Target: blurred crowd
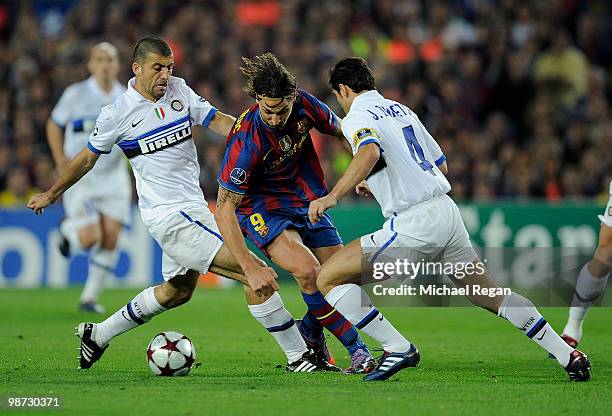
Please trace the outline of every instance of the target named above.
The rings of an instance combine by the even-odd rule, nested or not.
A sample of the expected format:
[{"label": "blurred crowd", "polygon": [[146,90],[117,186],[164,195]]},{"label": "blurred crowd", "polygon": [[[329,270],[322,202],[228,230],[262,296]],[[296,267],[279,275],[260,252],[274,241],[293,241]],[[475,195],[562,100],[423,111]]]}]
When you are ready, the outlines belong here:
[{"label": "blurred crowd", "polygon": [[[338,58],[357,55],[367,59],[375,72],[380,92],[411,107],[438,141],[447,157],[454,198],[482,202],[504,199],[581,199],[606,198],[612,163],[612,2],[601,0],[457,0],[453,1],[341,0],[195,0],[191,1],[91,0],[11,0],[0,2],[0,205],[18,204],[38,189],[48,189],[56,174],[45,137],[45,122],[65,87],[88,76],[85,65],[88,49],[102,39],[119,47],[122,70],[119,80],[124,84],[131,76],[131,52],[137,40],[146,35],[160,35],[172,45],[176,64],[174,74],[184,78],[199,93],[224,112],[239,115],[252,101],[242,90],[243,79],[238,69],[241,57],[272,51],[296,76],[301,86],[329,104],[339,115],[343,115],[327,85],[328,69]],[[202,129],[196,133],[201,165],[201,182],[208,199],[216,198],[216,177],[223,156],[225,139]],[[333,185],[351,159],[334,139],[316,134],[314,138],[329,184]]]}]

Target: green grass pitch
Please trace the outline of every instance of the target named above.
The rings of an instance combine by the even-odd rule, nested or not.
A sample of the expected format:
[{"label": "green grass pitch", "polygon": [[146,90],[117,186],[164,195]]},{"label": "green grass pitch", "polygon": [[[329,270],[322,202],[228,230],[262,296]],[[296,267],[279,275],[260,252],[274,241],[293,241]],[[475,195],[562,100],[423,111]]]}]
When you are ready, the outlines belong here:
[{"label": "green grass pitch", "polygon": [[[383,308],[384,313],[405,334],[419,346],[423,358],[419,368],[404,370],[387,382],[363,383],[361,377],[336,374],[284,374],[284,356],[271,337],[248,313],[240,288],[227,290],[198,289],[191,302],[115,339],[103,358],[90,370],[77,370],[78,341],[72,329],[78,322],[97,318],[76,312],[78,288],[66,290],[0,290],[0,396],[63,396],[64,409],[47,413],[85,415],[109,414],[116,415],[227,415],[232,414],[259,415],[381,415],[524,414],[585,415],[608,414],[612,408],[612,308],[596,308],[589,312],[582,349],[592,358],[593,380],[588,383],[570,383],[565,372],[538,347],[508,323],[487,312],[474,308]],[[164,330],[176,330],[189,336],[195,344],[201,365],[184,378],[156,378],[148,369],[145,356],[146,345],[155,334]],[[304,307],[296,287],[284,282],[282,292],[286,305],[296,318],[303,313]],[[111,312],[125,303],[139,290],[113,290],[103,294],[102,301]],[[541,311],[556,329],[562,328],[568,310],[563,308],[548,308]],[[341,345],[330,338],[330,346],[341,366],[348,364],[348,357]],[[25,414],[22,410],[12,412],[5,409],[0,414]],[[365,338],[371,347],[378,347],[374,342]]]}]

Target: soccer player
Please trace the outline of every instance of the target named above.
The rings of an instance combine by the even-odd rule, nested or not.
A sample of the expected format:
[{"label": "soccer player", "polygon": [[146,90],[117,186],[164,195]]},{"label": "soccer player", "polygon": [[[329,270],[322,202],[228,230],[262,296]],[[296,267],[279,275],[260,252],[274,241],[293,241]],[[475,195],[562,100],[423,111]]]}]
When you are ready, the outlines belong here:
[{"label": "soccer player", "polygon": [[574,295],[570,308],[568,321],[563,331],[562,337],[567,344],[575,348],[581,340],[583,332],[583,322],[587,313],[590,308],[605,290],[610,273],[612,270],[612,180],[610,183],[610,194],[608,203],[604,214],[598,216],[601,223],[598,246],[592,259],[584,265],[579,274]]},{"label": "soccer player", "polygon": [[[63,203],[66,215],[60,226],[62,238],[59,251],[67,258],[73,251],[90,250],[87,280],[80,297],[80,310],[89,312],[104,313],[104,308],[97,302],[106,277],[114,272],[117,260],[117,241],[124,224],[130,222],[131,192],[131,180],[120,148],[115,148],[63,196]],[[91,75],[87,80],[68,86],[55,107],[47,124],[47,138],[57,169],[61,174],[70,159],[74,158],[87,144],[89,136],[102,107],[113,103],[126,89],[116,80],[119,69],[118,54],[116,47],[106,41],[94,46],[90,52],[87,67]]]},{"label": "soccer player", "polygon": [[[141,216],[149,231],[163,249],[162,272],[165,281],[160,285],[146,289],[100,324],[82,323],[77,326],[77,334],[81,339],[80,368],[89,368],[102,356],[112,338],[145,323],[156,315],[185,303],[191,298],[200,274],[209,270],[240,281],[248,286],[246,290],[252,300],[262,296],[264,301],[273,298],[274,311],[260,311],[259,322],[293,322],[278,295],[274,296],[277,288],[275,272],[259,259],[259,273],[245,276],[229,250],[224,245],[213,216],[209,210],[199,184],[199,166],[192,136],[192,125],[204,125],[219,134],[227,135],[235,119],[218,111],[205,99],[199,96],[180,78],[171,76],[174,64],[173,54],[167,43],[158,38],[144,38],[138,42],[134,50],[132,68],[135,75],[128,83],[128,89],[111,105],[104,107],[89,138],[87,145],[67,166],[62,175],[49,190],[30,199],[27,206],[38,214],[93,168],[101,155],[110,153],[114,145],[118,145],[128,158],[135,174]],[[274,337],[288,357],[287,371],[311,372],[321,370],[294,325],[292,330],[272,332]]]},{"label": "soccer player", "polygon": [[[366,294],[358,285],[362,271],[362,253],[373,263],[389,248],[403,248],[411,261],[442,259],[444,263],[459,265],[473,264],[472,273],[465,267],[465,277],[449,276],[456,286],[463,287],[499,288],[481,264],[472,247],[457,206],[447,194],[451,188],[445,176],[448,170],[445,156],[436,142],[413,112],[406,106],[385,98],[377,91],[371,70],[363,58],[345,58],[331,67],[329,83],[338,101],[347,114],[342,123],[342,129],[353,150],[354,158],[344,174],[329,194],[310,203],[308,215],[314,225],[348,192],[353,189],[370,191],[378,201],[387,220],[382,229],[352,242],[336,253],[322,266],[317,283],[326,300],[359,328],[382,344],[385,351],[376,370],[365,376],[365,380],[384,380],[403,368],[417,365],[420,358],[417,348],[402,336],[397,331],[370,302]],[[546,321],[530,301],[516,293],[491,297],[470,293],[471,302],[506,319],[554,356],[573,380],[581,381],[590,379],[590,364],[586,355],[566,344]]]},{"label": "soccer player", "polygon": [[[244,241],[243,234],[276,264],[293,275],[301,290],[308,312],[299,324],[307,344],[312,347],[321,361],[330,361],[322,328],[326,328],[340,340],[351,356],[351,365],[345,372],[352,373],[367,372],[374,368],[375,362],[353,325],[326,302],[316,285],[316,278],[321,264],[342,247],[342,242],[328,215],[323,215],[317,224],[309,224],[307,208],[310,201],[325,195],[327,191],[322,170],[309,133],[310,129],[315,128],[322,133],[342,138],[337,117],[326,105],[310,94],[297,88],[296,79],[270,52],[250,59],[243,58],[242,71],[246,78],[245,91],[257,101],[238,118],[227,140],[226,150],[218,180],[220,185],[215,217],[227,245],[248,277],[265,272],[250,254]],[[259,306],[267,309],[267,302]]]}]

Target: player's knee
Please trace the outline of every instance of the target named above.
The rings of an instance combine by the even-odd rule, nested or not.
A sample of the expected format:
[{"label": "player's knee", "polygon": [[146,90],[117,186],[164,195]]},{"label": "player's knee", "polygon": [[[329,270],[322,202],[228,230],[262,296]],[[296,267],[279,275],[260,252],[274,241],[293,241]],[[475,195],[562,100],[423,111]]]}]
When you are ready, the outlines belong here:
[{"label": "player's knee", "polygon": [[90,231],[92,232],[83,233],[79,235],[79,240],[81,245],[83,249],[87,250],[90,249],[97,244],[100,243],[101,239],[100,233],[95,231]]},{"label": "player's knee", "polygon": [[293,271],[293,276],[301,283],[310,285],[314,288],[316,288],[316,282],[320,269],[320,265],[315,262],[310,262],[301,264]]},{"label": "player's knee", "polygon": [[316,281],[316,285],[318,289],[321,293],[326,294],[332,289],[334,285],[333,283],[333,279],[330,273],[323,267],[322,267],[317,276]]},{"label": "player's knee", "polygon": [[180,286],[176,287],[166,283],[162,287],[164,298],[160,303],[163,306],[167,308],[174,308],[184,304],[188,302],[191,298],[193,293],[193,289],[189,287],[185,286]]}]

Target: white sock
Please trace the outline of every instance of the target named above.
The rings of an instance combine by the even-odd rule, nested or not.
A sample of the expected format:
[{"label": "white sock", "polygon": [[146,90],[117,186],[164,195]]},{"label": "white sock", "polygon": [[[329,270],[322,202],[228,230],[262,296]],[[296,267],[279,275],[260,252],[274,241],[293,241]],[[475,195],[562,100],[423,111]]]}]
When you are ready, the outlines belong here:
[{"label": "white sock", "polygon": [[60,225],[60,230],[62,235],[69,241],[71,254],[73,254],[83,250],[79,237],[78,233],[78,229],[77,225],[75,221],[68,218],[62,221]]},{"label": "white sock", "polygon": [[108,275],[114,274],[117,257],[117,250],[109,250],[97,247],[91,251],[89,262],[89,269],[86,283],[80,297],[80,303],[93,302],[97,302],[99,295],[101,292],[103,287],[104,281]]},{"label": "white sock", "polygon": [[286,354],[288,362],[292,363],[300,359],[305,352],[307,352],[307,347],[291,315],[286,309],[278,292],[275,292],[270,298],[263,303],[258,305],[248,305],[249,310],[254,318],[262,324],[271,334],[281,348]]},{"label": "white sock", "polygon": [[409,341],[397,331],[389,321],[373,306],[369,297],[360,287],[354,284],[343,284],[333,288],[325,297],[328,303],[337,310],[358,329],[359,329],[380,343],[385,351],[392,352],[404,352],[408,351],[411,345]]},{"label": "white sock", "polygon": [[566,367],[569,362],[570,354],[574,349],[565,343],[561,338],[540,314],[531,301],[516,293],[512,292],[503,299],[498,311],[498,316],[508,320],[516,327],[524,332],[531,339],[551,354],[554,355],[561,366]]},{"label": "white sock", "polygon": [[160,305],[154,294],[154,287],[149,287],[141,292],[126,305],[121,308],[112,315],[102,322],[96,325],[95,341],[102,347],[106,345],[112,338],[147,322],[155,316],[167,310],[168,309]]},{"label": "white sock", "polygon": [[580,341],[582,334],[582,327],[585,316],[590,308],[603,292],[606,287],[609,275],[599,278],[592,275],[588,269],[588,263],[586,263],[580,271],[576,285],[575,291],[569,313],[569,318],[563,332],[578,341]]}]

